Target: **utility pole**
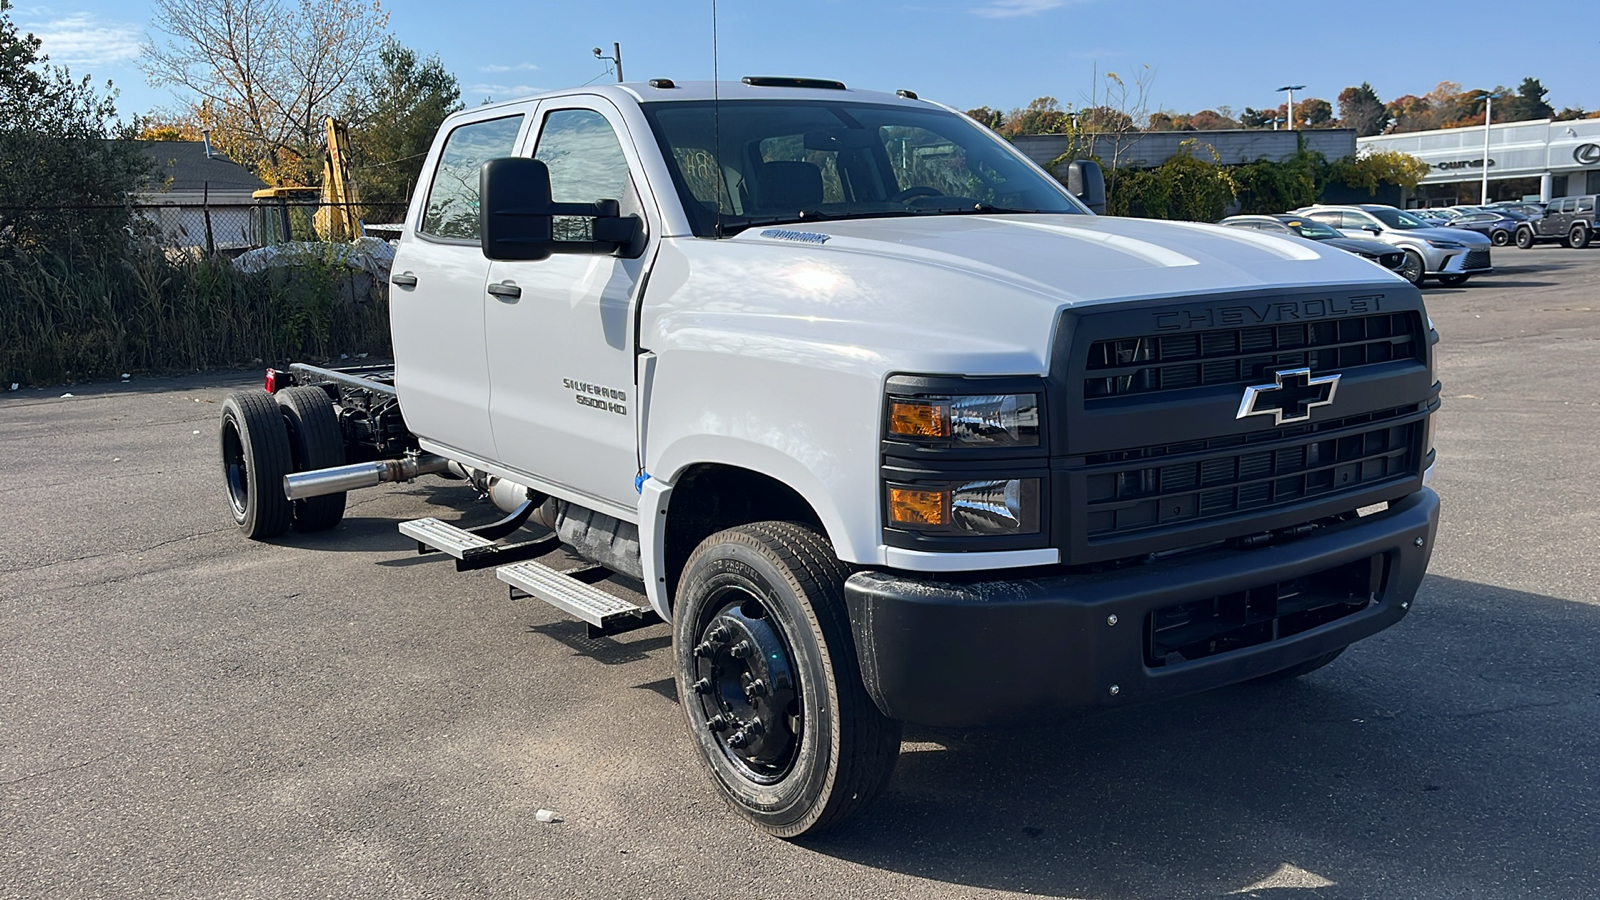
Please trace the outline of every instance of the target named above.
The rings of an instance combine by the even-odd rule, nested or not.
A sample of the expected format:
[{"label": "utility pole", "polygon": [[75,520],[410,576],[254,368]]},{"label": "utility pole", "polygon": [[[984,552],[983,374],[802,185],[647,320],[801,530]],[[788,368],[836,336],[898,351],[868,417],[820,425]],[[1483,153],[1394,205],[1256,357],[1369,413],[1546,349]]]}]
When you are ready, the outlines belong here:
[{"label": "utility pole", "polygon": [[1294,107],[1294,90],[1304,90],[1305,85],[1286,85],[1277,90],[1288,92],[1287,103],[1287,126],[1288,130],[1295,130]]}]

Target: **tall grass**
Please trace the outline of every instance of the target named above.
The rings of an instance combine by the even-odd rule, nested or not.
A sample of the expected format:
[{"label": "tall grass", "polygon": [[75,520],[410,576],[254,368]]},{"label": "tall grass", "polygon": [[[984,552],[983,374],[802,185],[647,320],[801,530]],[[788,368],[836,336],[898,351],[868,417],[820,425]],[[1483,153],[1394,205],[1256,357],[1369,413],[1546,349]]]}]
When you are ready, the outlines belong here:
[{"label": "tall grass", "polygon": [[16,255],[0,259],[0,380],[34,385],[106,378],[125,372],[164,372],[336,359],[342,354],[386,355],[390,349],[385,284],[371,290],[372,279],[317,255],[306,255],[293,266],[255,274],[240,273],[225,259],[170,252],[149,246],[88,258]]}]

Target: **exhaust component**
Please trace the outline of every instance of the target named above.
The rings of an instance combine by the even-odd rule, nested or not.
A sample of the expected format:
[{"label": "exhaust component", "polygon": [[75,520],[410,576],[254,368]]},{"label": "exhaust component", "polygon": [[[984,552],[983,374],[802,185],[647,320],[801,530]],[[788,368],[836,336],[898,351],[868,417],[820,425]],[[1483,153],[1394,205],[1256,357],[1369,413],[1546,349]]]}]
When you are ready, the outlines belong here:
[{"label": "exhaust component", "polygon": [[444,458],[429,453],[397,459],[381,460],[287,475],[283,479],[285,497],[292,501],[375,486],[384,483],[412,480],[421,475],[445,472],[451,463]]}]

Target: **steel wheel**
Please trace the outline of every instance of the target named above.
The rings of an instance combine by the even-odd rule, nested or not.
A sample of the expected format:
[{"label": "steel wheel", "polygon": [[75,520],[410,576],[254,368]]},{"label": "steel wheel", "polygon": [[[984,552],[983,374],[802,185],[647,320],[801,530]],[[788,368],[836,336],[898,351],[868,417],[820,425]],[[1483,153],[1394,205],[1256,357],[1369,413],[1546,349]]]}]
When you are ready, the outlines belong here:
[{"label": "steel wheel", "polygon": [[760,599],[740,588],[727,587],[711,601],[717,612],[708,620],[693,651],[697,661],[693,701],[723,754],[747,778],[762,785],[777,782],[792,771],[805,725],[801,688],[789,646],[770,620],[769,613]]}]

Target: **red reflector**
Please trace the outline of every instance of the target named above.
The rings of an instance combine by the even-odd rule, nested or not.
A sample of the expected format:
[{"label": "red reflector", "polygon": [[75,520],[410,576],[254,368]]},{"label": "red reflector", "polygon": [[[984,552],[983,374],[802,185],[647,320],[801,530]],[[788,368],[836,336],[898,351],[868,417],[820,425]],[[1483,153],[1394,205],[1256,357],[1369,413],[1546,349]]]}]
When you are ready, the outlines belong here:
[{"label": "red reflector", "polygon": [[276,393],[277,387],[277,371],[272,368],[267,368],[265,376],[265,390],[270,393]]}]

